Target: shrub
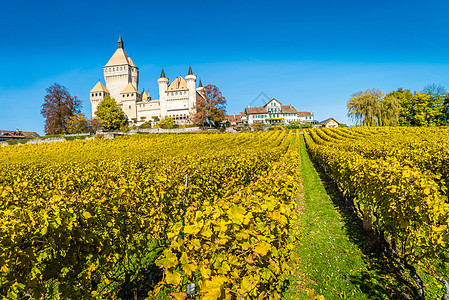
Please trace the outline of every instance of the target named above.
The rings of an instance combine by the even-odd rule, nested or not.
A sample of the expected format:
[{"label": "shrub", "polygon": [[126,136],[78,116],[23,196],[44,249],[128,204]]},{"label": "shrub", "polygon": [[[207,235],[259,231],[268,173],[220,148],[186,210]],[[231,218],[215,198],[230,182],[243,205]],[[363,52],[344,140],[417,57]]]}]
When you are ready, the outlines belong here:
[{"label": "shrub", "polygon": [[162,128],[167,129],[173,128],[173,127],[175,124],[175,120],[173,118],[166,116],[165,118],[160,121],[157,125],[158,125]]}]

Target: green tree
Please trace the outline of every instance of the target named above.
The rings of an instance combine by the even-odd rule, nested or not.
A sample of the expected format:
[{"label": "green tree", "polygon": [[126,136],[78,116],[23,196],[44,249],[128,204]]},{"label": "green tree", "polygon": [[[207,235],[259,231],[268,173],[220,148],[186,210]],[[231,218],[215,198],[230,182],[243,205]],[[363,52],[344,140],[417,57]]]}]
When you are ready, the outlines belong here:
[{"label": "green tree", "polygon": [[71,134],[85,133],[90,132],[90,125],[84,114],[80,113],[81,114],[76,114],[71,116],[65,126],[68,133]]},{"label": "green tree", "polygon": [[445,96],[444,107],[443,112],[443,116],[444,120],[443,125],[449,125],[449,94],[448,92]]},{"label": "green tree", "polygon": [[411,90],[404,90],[400,87],[397,91],[389,92],[391,93],[387,94],[385,98],[390,98],[394,97],[401,104],[399,113],[398,118],[398,125],[401,126],[411,126],[414,121],[413,120],[413,94],[409,91]]},{"label": "green tree", "polygon": [[429,97],[426,109],[427,116],[426,120],[428,126],[438,126],[446,124],[445,107],[446,89],[440,85],[432,84],[425,87],[422,92],[427,94]]},{"label": "green tree", "polygon": [[45,119],[45,132],[47,135],[56,134],[62,134],[67,133],[66,125],[71,116],[80,112],[81,106],[82,108],[81,101],[75,96],[71,96],[67,88],[57,83],[55,83],[46,89],[47,93],[44,102],[42,106],[41,113]]},{"label": "green tree", "polygon": [[118,129],[125,124],[126,124],[127,120],[124,113],[117,105],[114,98],[112,98],[107,94],[104,99],[100,102],[95,113],[95,114],[103,127],[109,130]]},{"label": "green tree", "polygon": [[347,104],[348,110],[348,116],[354,120],[357,125],[370,126],[397,126],[399,122],[399,118],[402,107],[401,100],[390,93],[386,97],[380,89],[370,89],[363,92],[361,91],[353,94]]},{"label": "green tree", "polygon": [[357,125],[370,126],[374,126],[378,125],[382,112],[382,107],[381,102],[384,95],[381,90],[377,89],[370,89],[366,91],[361,91],[353,94],[349,100],[347,104],[348,112],[348,116],[355,121]]},{"label": "green tree", "polygon": [[418,93],[415,93],[412,99],[412,109],[411,113],[413,117],[412,120],[411,125],[414,126],[428,126],[429,124],[428,122],[430,118],[428,108],[429,101],[430,97],[428,94],[420,92],[416,92]]},{"label": "green tree", "polygon": [[398,126],[399,122],[399,118],[402,108],[402,104],[400,100],[392,96],[387,95],[382,99],[381,104],[380,115],[378,119],[378,125],[383,126]]},{"label": "green tree", "polygon": [[162,128],[168,129],[171,128],[175,125],[175,120],[172,118],[167,116],[164,118],[158,123],[156,124]]}]

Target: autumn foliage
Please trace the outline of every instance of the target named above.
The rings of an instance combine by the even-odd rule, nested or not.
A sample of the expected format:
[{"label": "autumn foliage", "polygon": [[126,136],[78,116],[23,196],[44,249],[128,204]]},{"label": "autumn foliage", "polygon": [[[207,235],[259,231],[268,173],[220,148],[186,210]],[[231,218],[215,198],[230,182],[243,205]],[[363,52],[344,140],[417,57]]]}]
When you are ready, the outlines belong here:
[{"label": "autumn foliage", "polygon": [[447,166],[448,146],[448,130],[444,128],[359,127],[353,128],[310,130],[310,134],[304,135],[310,156],[326,170],[326,174],[332,178],[347,197],[347,203],[354,207],[363,218],[365,228],[375,230],[381,236],[398,265],[410,271],[411,277],[415,280],[421,299],[424,299],[424,291],[430,280],[424,284],[419,275],[425,272],[436,281],[440,281],[446,288],[446,296],[449,292],[449,286],[446,281],[449,240],[448,222],[449,218],[448,187],[449,170]]},{"label": "autumn foliage", "polygon": [[296,195],[299,187],[298,154],[298,134],[271,131],[253,134],[245,133],[237,135],[135,135],[112,140],[97,139],[93,140],[50,144],[44,147],[29,145],[18,147],[4,147],[0,149],[0,236],[5,237],[0,240],[0,299],[117,299],[119,295],[126,295],[129,285],[133,289],[149,267],[160,271],[151,280],[145,277],[145,282],[152,285],[137,299],[168,299],[170,293],[177,299],[182,299],[188,282],[195,282],[198,299],[279,299],[290,272],[289,262],[293,246],[292,228]]},{"label": "autumn foliage", "polygon": [[81,101],[75,96],[71,96],[67,88],[57,83],[55,83],[46,89],[47,94],[43,103],[41,113],[45,119],[45,131],[46,135],[67,133],[67,129],[66,126],[70,118],[74,115],[79,113],[82,106]]},{"label": "autumn foliage", "polygon": [[193,118],[193,123],[201,125],[206,124],[217,126],[222,120],[223,122],[226,111],[226,98],[222,94],[220,90],[214,85],[208,84],[210,85],[205,86],[203,92],[202,97],[197,98],[196,107],[196,112]]}]

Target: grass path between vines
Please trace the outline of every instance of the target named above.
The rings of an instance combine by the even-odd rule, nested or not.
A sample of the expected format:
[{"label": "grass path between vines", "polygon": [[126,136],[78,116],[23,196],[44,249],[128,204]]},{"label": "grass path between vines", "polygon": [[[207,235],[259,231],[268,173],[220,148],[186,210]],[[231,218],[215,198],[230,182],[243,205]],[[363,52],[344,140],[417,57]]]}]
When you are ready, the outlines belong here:
[{"label": "grass path between vines", "polygon": [[397,274],[395,269],[381,253],[380,249],[372,242],[372,237],[363,232],[361,222],[349,209],[345,207],[335,186],[322,172],[319,167],[315,168],[308,155],[302,135],[301,138],[300,166],[302,179],[302,192],[298,198],[300,215],[297,229],[300,239],[296,252],[296,257],[292,263],[294,267],[289,289],[283,299],[306,299],[307,290],[314,289],[316,295],[323,295],[327,300],[332,299],[415,299],[415,290]]}]

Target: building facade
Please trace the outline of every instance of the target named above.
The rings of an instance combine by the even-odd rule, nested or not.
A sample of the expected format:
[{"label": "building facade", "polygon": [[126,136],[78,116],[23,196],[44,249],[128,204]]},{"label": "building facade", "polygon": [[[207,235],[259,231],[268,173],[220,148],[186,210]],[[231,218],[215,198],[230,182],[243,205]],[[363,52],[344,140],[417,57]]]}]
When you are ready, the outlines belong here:
[{"label": "building facade", "polygon": [[299,112],[291,105],[282,105],[282,103],[273,97],[271,100],[262,107],[247,107],[243,113],[245,121],[250,125],[257,122],[268,124],[289,124],[293,122],[314,122],[313,113],[309,112]]},{"label": "building facade", "polygon": [[186,124],[190,123],[194,113],[197,99],[202,96],[203,88],[200,79],[198,87],[196,86],[197,76],[193,74],[191,66],[186,77],[178,76],[170,83],[162,68],[161,76],[157,79],[159,89],[159,99],[152,99],[149,92],[145,91],[139,92],[139,70],[131,58],[125,53],[123,40],[120,35],[118,42],[118,48],[103,68],[104,78],[106,86],[99,81],[90,92],[90,99],[92,107],[92,116],[94,117],[99,103],[108,95],[114,98],[119,107],[123,110],[129,121],[136,123],[140,123],[157,119],[161,119],[167,116],[175,119],[178,124]]},{"label": "building facade", "polygon": [[334,119],[333,118],[329,118],[319,123],[319,124],[321,127],[330,128],[335,128],[339,127],[339,123]]}]

